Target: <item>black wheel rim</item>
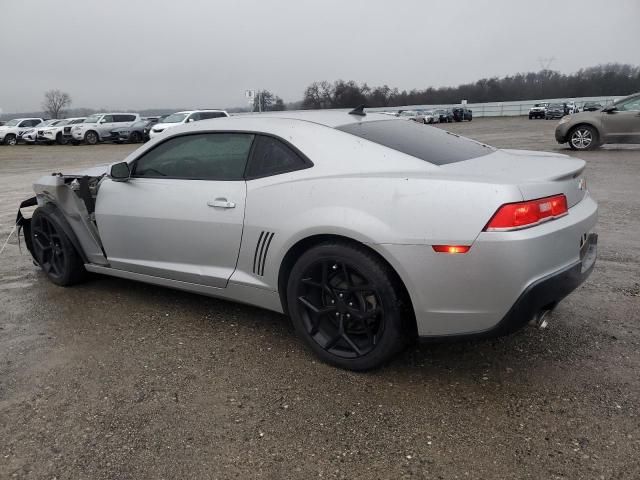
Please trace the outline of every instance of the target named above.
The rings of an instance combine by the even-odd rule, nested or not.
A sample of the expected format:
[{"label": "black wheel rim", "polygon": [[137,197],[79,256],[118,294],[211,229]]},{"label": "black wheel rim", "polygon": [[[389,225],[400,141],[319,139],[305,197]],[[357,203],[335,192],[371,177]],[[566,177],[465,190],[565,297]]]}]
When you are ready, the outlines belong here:
[{"label": "black wheel rim", "polygon": [[35,220],[32,226],[33,238],[33,245],[35,256],[43,270],[49,275],[56,278],[64,276],[65,255],[60,234],[52,223],[46,217],[38,216]]},{"label": "black wheel rim", "polygon": [[87,135],[87,142],[91,144],[95,143],[96,141],[96,136],[94,133],[90,132]]},{"label": "black wheel rim", "polygon": [[309,266],[303,274],[297,288],[297,301],[303,324],[309,336],[325,351],[342,358],[357,358],[368,354],[376,347],[384,331],[384,312],[379,292],[361,272],[345,261],[327,259],[317,261]]}]

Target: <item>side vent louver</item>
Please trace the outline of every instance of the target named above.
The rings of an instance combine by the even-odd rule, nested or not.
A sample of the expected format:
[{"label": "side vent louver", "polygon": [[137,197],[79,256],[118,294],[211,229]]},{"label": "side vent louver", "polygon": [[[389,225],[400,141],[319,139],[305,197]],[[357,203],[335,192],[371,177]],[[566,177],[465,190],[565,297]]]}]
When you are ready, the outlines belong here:
[{"label": "side vent louver", "polygon": [[267,256],[270,244],[274,236],[273,232],[262,231],[258,239],[256,246],[254,255],[253,268],[253,273],[260,276],[264,276],[264,270]]}]

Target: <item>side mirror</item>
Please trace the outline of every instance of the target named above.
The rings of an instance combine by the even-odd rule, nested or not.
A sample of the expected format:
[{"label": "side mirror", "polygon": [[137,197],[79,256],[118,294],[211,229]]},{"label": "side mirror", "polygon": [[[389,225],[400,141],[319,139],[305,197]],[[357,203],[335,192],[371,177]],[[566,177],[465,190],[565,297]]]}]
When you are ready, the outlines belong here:
[{"label": "side mirror", "polygon": [[128,163],[124,162],[120,162],[111,166],[110,177],[113,181],[124,182],[128,181],[130,177],[130,171]]},{"label": "side mirror", "polygon": [[187,121],[187,123],[195,122],[194,121],[194,119],[193,118],[189,118]]}]

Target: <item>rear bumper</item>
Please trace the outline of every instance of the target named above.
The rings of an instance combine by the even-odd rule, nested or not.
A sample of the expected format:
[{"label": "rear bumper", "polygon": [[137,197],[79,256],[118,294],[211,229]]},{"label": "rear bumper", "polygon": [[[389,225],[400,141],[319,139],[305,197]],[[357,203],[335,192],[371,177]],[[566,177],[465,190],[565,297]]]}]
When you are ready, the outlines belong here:
[{"label": "rear bumper", "polygon": [[[597,221],[597,203],[587,194],[584,199],[572,207],[566,216],[531,228],[510,232],[481,232],[471,246],[469,253],[454,255],[435,253],[430,245],[375,245],[376,249],[390,262],[403,281],[409,293],[416,319],[418,334],[423,337],[470,336],[492,335],[514,330],[528,322],[537,311],[547,306],[552,307],[586,279],[595,259],[596,237],[592,235]],[[585,259],[583,249],[586,238],[593,244],[593,258]],[[574,269],[579,268],[582,275],[576,277]]]},{"label": "rear bumper", "polygon": [[585,246],[585,255],[580,261],[568,267],[541,279],[528,286],[509,311],[496,326],[488,330],[476,333],[471,336],[480,337],[490,337],[504,335],[517,331],[524,326],[538,314],[545,310],[552,310],[563,299],[583,283],[591,273],[594,267],[597,253],[597,234],[589,234]]}]

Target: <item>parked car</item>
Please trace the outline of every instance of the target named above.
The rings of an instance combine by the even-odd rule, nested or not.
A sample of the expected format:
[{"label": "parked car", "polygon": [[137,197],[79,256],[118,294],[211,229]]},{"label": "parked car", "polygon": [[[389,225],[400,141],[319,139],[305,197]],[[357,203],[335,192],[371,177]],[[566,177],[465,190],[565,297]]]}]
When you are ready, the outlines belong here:
[{"label": "parked car", "polygon": [[149,137],[153,138],[167,129],[176,127],[186,123],[203,120],[216,118],[229,117],[228,113],[223,110],[193,110],[191,111],[187,111],[177,112],[168,116],[160,122],[159,122],[149,131]]},{"label": "parked car", "polygon": [[452,110],[453,115],[455,123],[456,122],[460,122],[465,120],[472,121],[472,110],[469,109],[465,107],[454,107]]},{"label": "parked car", "polygon": [[546,109],[549,104],[547,103],[537,103],[532,107],[530,108],[528,116],[529,116],[529,119],[535,119],[540,118],[545,119]]},{"label": "parked car", "polygon": [[562,119],[556,128],[555,137],[559,144],[569,143],[570,148],[576,150],[590,150],[607,143],[640,143],[640,92],[617,101],[613,104],[600,110],[582,112]]},{"label": "parked car", "polygon": [[550,103],[547,107],[545,114],[545,120],[553,119],[557,119],[562,118],[565,114],[565,108],[563,104],[559,103]]},{"label": "parked car", "polygon": [[587,112],[599,110],[603,108],[603,107],[600,103],[596,102],[585,102],[582,109],[583,112]]},{"label": "parked car", "polygon": [[149,131],[157,122],[157,117],[153,119],[146,118],[134,123],[129,127],[119,127],[111,131],[111,140],[117,143],[139,143],[149,141]]},{"label": "parked car", "polygon": [[411,119],[419,123],[428,124],[439,123],[439,116],[430,110],[418,110],[415,115]]},{"label": "parked car", "polygon": [[396,116],[402,119],[408,120],[412,120],[418,115],[418,111],[416,110],[400,110],[396,112]]},{"label": "parked car", "polygon": [[81,123],[85,120],[85,117],[75,117],[62,120],[55,124],[44,128],[39,127],[37,130],[38,133],[37,140],[51,144],[55,142],[60,145],[66,145],[70,140],[71,136],[70,131],[72,126]]},{"label": "parked car", "polygon": [[579,109],[573,100],[569,102],[566,102],[563,104],[565,108],[565,115],[569,115],[580,112],[579,111]]},{"label": "parked car", "polygon": [[64,120],[58,119],[50,119],[44,121],[35,127],[28,129],[24,131],[22,137],[22,141],[27,144],[35,144],[38,140],[38,133],[44,128],[57,125]]},{"label": "parked car", "polygon": [[441,123],[450,123],[454,121],[453,113],[452,113],[451,109],[438,109],[434,111],[438,116],[440,124]]},{"label": "parked car", "polygon": [[87,117],[83,123],[72,126],[71,130],[72,138],[72,143],[77,144],[83,142],[90,145],[94,145],[101,141],[108,140],[111,138],[111,130],[118,127],[129,127],[134,123],[140,120],[139,114],[135,113],[99,113]]},{"label": "parked car", "polygon": [[25,131],[32,129],[43,122],[43,118],[18,118],[7,121],[4,126],[0,126],[0,144],[11,145],[15,145],[22,141],[22,137]]},{"label": "parked car", "polygon": [[80,282],[88,271],[230,299],[289,314],[300,338],[323,360],[343,368],[362,370],[377,367],[395,355],[412,337],[491,336],[514,331],[531,321],[542,324],[555,305],[588,277],[596,261],[596,203],[585,189],[583,161],[560,154],[501,150],[434,128],[357,109],[348,114],[340,111],[274,112],[204,121],[173,128],[117,163],[70,175],[45,176],[34,183],[35,196],[20,206],[38,206],[29,220],[18,214],[17,224],[24,229],[26,244],[46,277],[59,286]]}]

